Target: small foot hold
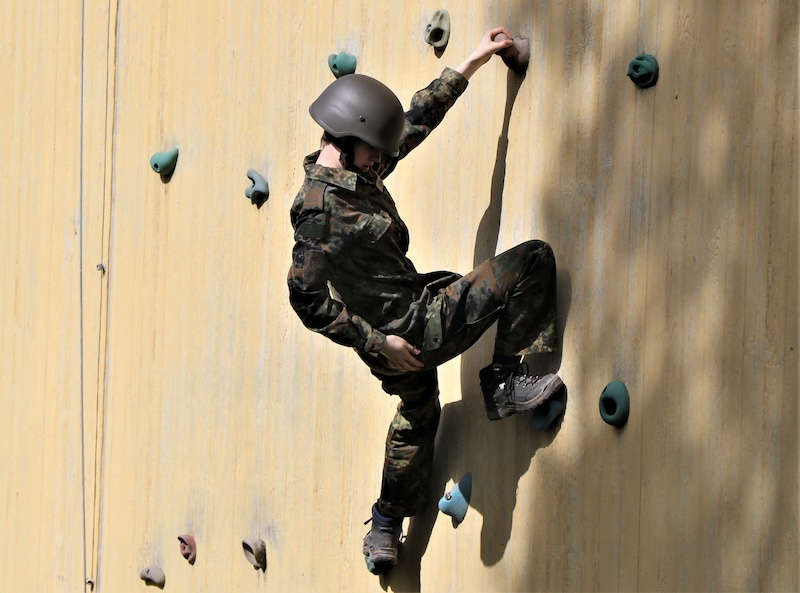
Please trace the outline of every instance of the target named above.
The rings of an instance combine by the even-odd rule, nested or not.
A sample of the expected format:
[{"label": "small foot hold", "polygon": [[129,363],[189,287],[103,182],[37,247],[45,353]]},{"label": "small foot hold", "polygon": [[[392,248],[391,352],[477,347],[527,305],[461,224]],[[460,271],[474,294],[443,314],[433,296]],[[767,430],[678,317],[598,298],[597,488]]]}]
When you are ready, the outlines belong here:
[{"label": "small foot hold", "polygon": [[181,555],[188,561],[190,565],[194,565],[196,558],[196,545],[194,537],[189,534],[179,535],[178,538]]},{"label": "small foot hold", "polygon": [[443,513],[453,518],[455,526],[464,520],[468,508],[471,495],[472,479],[471,473],[466,473],[456,485],[439,500],[438,507]]},{"label": "small foot hold", "polygon": [[328,65],[331,71],[337,79],[345,75],[354,73],[356,69],[357,63],[356,57],[346,52],[341,52],[338,54],[330,54],[328,58]]},{"label": "small foot hold", "polygon": [[644,89],[652,87],[657,83],[659,74],[659,65],[655,57],[649,54],[640,54],[632,60],[629,64],[627,75],[638,87]]},{"label": "small foot hold", "polygon": [[553,427],[558,419],[563,416],[566,410],[567,394],[567,387],[564,385],[546,401],[534,408],[531,423],[533,429],[537,431],[544,431]]},{"label": "small foot hold", "polygon": [[146,568],[141,571],[139,576],[144,581],[146,585],[153,586],[163,589],[165,584],[165,574],[161,568],[153,565]]},{"label": "small foot hold", "polygon": [[255,538],[249,538],[242,541],[242,545],[245,556],[255,570],[261,570],[262,572],[266,572],[267,564],[266,547],[263,540]]},{"label": "small foot hold", "polygon": [[150,159],[150,165],[155,172],[159,174],[164,182],[168,181],[171,177],[175,169],[179,153],[178,147],[171,150],[162,152],[158,152],[152,155]]},{"label": "small foot hold", "polygon": [[269,197],[269,188],[266,180],[254,169],[249,169],[247,172],[247,177],[252,181],[252,185],[245,190],[246,197],[250,199],[252,204],[256,205],[259,210]]},{"label": "small foot hold", "polygon": [[630,403],[629,394],[626,385],[619,380],[610,382],[604,389],[599,400],[599,408],[602,419],[607,423],[617,427],[621,427],[625,425],[629,417]]}]

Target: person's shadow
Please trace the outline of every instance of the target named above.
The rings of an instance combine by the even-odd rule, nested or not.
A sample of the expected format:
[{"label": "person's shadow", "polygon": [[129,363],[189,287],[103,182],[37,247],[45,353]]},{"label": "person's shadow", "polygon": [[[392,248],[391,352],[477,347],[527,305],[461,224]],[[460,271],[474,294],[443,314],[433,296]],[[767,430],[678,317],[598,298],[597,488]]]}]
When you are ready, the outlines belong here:
[{"label": "person's shadow", "polygon": [[[380,581],[384,590],[389,586],[395,591],[421,591],[420,568],[438,513],[437,501],[444,493],[448,480],[458,481],[469,471],[472,475],[472,494],[467,519],[476,511],[483,516],[481,536],[481,559],[485,565],[494,565],[501,559],[510,537],[519,478],[526,473],[537,450],[550,444],[560,430],[561,418],[547,431],[537,432],[532,429],[530,415],[520,414],[495,423],[487,420],[477,372],[491,360],[495,331],[493,327],[461,357],[462,399],[444,406],[436,439],[434,464],[428,501],[421,513],[410,520],[408,533],[401,549],[398,565]],[[507,95],[502,132],[498,139],[496,158],[492,179],[490,203],[481,219],[476,236],[473,265],[477,265],[495,255],[500,225],[508,143],[508,129],[513,105],[524,78],[509,70],[507,80]],[[558,334],[562,337],[570,298],[570,277],[564,270],[558,270],[558,305],[559,315]],[[533,359],[527,357],[533,375],[554,372],[560,367],[561,351]]]}]

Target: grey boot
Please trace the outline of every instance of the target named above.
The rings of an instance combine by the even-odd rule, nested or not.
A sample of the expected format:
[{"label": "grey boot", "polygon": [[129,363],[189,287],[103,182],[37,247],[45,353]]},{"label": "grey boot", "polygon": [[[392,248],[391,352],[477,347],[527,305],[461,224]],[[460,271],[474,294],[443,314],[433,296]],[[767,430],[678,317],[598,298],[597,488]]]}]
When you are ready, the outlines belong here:
[{"label": "grey boot", "polygon": [[397,564],[399,546],[402,533],[402,520],[384,516],[377,509],[377,505],[373,505],[371,518],[366,523],[372,522],[370,531],[366,535],[363,542],[363,552],[368,570],[374,574],[386,573]]},{"label": "grey boot", "polygon": [[497,420],[524,411],[533,409],[548,399],[565,386],[562,381],[556,374],[548,374],[542,377],[527,375],[527,364],[523,363],[517,366],[511,367],[495,364],[491,364],[480,371],[480,381],[487,414],[490,420]]}]

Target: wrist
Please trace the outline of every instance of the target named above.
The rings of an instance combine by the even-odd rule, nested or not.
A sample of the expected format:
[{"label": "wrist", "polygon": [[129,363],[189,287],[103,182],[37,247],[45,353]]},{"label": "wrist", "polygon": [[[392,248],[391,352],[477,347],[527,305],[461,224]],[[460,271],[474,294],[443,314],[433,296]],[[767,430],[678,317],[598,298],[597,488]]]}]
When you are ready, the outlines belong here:
[{"label": "wrist", "polygon": [[469,79],[487,60],[480,61],[477,57],[470,56],[460,65],[454,69],[459,72],[467,79]]}]

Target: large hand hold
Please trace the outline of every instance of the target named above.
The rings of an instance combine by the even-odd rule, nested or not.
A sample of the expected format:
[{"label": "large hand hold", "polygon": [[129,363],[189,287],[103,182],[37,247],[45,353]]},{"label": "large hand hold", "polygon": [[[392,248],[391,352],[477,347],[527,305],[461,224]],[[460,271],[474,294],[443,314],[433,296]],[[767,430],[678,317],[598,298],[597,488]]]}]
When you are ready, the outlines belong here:
[{"label": "large hand hold", "polygon": [[[511,70],[520,75],[524,75],[528,67],[530,56],[530,48],[528,39],[520,36],[512,38],[512,45],[497,52],[497,55],[501,56],[504,62]],[[503,33],[499,33],[494,37],[494,41],[502,41],[509,38]]]},{"label": "large hand hold", "polygon": [[259,210],[269,197],[269,188],[266,180],[254,169],[249,169],[247,172],[247,177],[252,181],[252,185],[245,190],[246,197],[250,199],[252,204],[256,205]]},{"label": "large hand hold", "polygon": [[188,561],[190,565],[194,565],[196,558],[196,543],[194,537],[190,534],[179,535],[178,537],[181,555]]},{"label": "large hand hold", "polygon": [[426,27],[425,32],[425,41],[436,49],[443,51],[446,47],[449,41],[450,30],[451,28],[449,12],[444,9],[439,9],[433,15]]},{"label": "large hand hold", "polygon": [[438,507],[443,513],[452,517],[456,525],[463,521],[468,508],[471,495],[472,479],[471,473],[466,473],[456,485],[439,500]]}]

